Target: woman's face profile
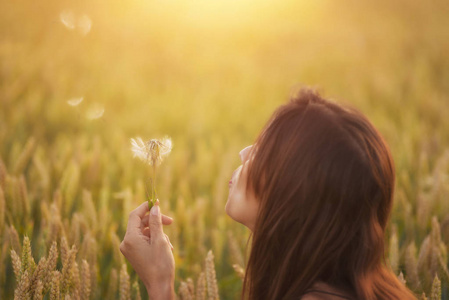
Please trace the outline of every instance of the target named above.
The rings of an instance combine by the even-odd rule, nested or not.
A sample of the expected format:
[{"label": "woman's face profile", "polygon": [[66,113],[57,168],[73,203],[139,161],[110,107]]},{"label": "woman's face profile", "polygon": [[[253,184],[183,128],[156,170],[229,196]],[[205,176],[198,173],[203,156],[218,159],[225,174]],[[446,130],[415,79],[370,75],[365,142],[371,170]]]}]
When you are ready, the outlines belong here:
[{"label": "woman's face profile", "polygon": [[247,194],[246,192],[248,164],[253,160],[249,156],[252,145],[241,150],[239,154],[242,164],[235,170],[229,183],[229,190],[228,199],[225,208],[226,212],[231,218],[247,227],[251,230],[253,230],[257,216],[258,206],[258,202],[252,191]]}]

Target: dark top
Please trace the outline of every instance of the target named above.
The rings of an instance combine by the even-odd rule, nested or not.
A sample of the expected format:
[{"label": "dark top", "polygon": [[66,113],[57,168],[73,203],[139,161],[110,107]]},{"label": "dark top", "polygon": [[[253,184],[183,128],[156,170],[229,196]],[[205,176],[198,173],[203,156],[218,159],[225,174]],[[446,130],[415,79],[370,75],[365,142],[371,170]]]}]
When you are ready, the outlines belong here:
[{"label": "dark top", "polygon": [[304,294],[304,295],[308,293],[314,292],[318,292],[327,294],[337,296],[343,299],[354,300],[351,298],[349,298],[345,296],[330,292],[314,289],[310,290],[307,290]]}]

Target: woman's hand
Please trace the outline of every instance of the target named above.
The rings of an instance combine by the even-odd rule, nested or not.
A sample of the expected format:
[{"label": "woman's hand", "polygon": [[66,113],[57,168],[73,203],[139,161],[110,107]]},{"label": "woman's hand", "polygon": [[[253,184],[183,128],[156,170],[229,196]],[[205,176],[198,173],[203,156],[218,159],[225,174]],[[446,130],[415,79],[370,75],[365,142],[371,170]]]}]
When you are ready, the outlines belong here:
[{"label": "woman's hand", "polygon": [[146,215],[149,210],[147,200],[130,213],[126,234],[120,245],[120,251],[129,261],[140,278],[144,283],[147,289],[149,295],[151,300],[164,299],[175,299],[174,287],[175,267],[174,259],[172,251],[173,247],[170,242],[167,235],[163,232],[163,225],[169,225],[173,222],[172,218],[161,214],[159,206],[159,201],[158,199],[152,208],[150,214]]}]

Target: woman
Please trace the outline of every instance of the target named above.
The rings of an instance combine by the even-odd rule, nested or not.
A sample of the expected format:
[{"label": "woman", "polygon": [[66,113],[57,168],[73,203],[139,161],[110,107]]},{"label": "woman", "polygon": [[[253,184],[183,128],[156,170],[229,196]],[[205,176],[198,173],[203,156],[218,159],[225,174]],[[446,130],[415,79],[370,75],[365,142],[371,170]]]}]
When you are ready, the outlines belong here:
[{"label": "woman", "polygon": [[[243,284],[242,299],[304,299],[417,299],[415,295],[401,283],[385,262],[384,245],[385,232],[391,212],[395,180],[395,168],[389,148],[381,135],[360,111],[348,105],[344,106],[322,98],[317,92],[304,87],[286,104],[277,109],[253,145],[245,148],[240,153],[242,164],[234,173],[230,182],[230,190],[225,209],[230,217],[251,229],[252,244]],[[159,213],[158,204],[151,210],[157,213],[146,218],[147,205],[143,204],[130,214],[130,222],[121,249],[147,287],[151,299],[173,299],[174,264],[168,238],[163,233],[162,224],[169,224],[173,221]]]}]

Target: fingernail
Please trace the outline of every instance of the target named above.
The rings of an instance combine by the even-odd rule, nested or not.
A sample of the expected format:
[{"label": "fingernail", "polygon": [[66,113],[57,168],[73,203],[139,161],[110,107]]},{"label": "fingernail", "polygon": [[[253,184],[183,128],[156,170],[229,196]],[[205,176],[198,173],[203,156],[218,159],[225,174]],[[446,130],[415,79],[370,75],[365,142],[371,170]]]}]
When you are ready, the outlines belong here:
[{"label": "fingernail", "polygon": [[159,206],[156,202],[156,205],[153,206],[151,210],[151,214],[156,216],[159,215],[160,211]]}]

